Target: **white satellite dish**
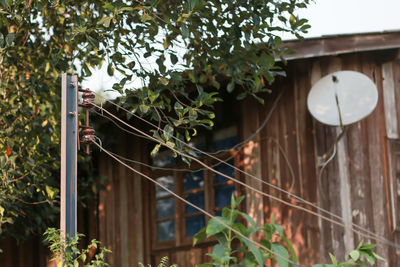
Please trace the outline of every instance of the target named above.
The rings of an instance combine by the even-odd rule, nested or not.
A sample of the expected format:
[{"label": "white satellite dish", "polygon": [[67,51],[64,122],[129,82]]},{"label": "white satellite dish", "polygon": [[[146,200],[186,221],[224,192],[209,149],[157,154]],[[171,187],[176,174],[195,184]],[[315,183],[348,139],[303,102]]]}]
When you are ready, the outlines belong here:
[{"label": "white satellite dish", "polygon": [[340,71],[329,74],[320,79],[311,89],[308,95],[307,102],[308,109],[314,118],[324,124],[335,126],[340,126],[340,116],[342,120],[342,125],[348,125],[358,121],[369,115],[376,107],[378,100],[378,92],[376,86],[370,78],[361,73],[353,71]]}]

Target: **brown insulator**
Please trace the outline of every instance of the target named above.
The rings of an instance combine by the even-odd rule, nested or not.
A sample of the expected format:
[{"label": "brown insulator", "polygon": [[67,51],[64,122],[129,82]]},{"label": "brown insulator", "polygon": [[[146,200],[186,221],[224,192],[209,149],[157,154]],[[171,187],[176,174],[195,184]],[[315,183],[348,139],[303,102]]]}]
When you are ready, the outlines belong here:
[{"label": "brown insulator", "polygon": [[87,89],[84,90],[82,96],[82,104],[80,104],[80,106],[86,108],[90,108],[92,107],[94,103],[95,95],[91,90],[87,88]]},{"label": "brown insulator", "polygon": [[91,127],[85,127],[84,131],[83,129],[83,134],[81,142],[85,144],[90,144],[90,143],[95,141],[95,130]]}]

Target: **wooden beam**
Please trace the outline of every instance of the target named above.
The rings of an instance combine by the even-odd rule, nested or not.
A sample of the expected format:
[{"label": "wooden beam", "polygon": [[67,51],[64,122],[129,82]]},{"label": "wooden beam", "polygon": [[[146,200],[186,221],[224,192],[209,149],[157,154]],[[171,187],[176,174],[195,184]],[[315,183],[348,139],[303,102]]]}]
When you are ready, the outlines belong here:
[{"label": "wooden beam", "polygon": [[383,95],[383,99],[385,114],[386,133],[388,138],[395,139],[399,139],[398,128],[398,123],[396,111],[395,89],[393,75],[393,66],[392,62],[382,64],[382,73]]},{"label": "wooden beam", "polygon": [[400,48],[400,32],[384,32],[382,33],[354,34],[348,35],[343,35],[327,36],[319,38],[306,39],[302,41],[291,41],[285,42],[284,47],[295,51],[295,53],[284,57],[287,60],[301,59],[308,58],[344,54],[358,52],[378,50],[391,49]]}]

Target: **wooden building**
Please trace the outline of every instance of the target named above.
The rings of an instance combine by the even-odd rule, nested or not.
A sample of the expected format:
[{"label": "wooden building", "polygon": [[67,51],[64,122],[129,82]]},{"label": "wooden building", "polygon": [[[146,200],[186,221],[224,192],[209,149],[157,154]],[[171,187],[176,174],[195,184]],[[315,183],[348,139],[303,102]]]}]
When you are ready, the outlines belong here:
[{"label": "wooden building", "polygon": [[[283,188],[344,218],[346,224],[353,222],[395,242],[400,243],[399,191],[400,151],[399,134],[400,102],[400,32],[336,36],[291,42],[285,44],[298,52],[288,57],[287,77],[276,82],[272,87],[273,93],[266,95],[264,106],[249,99],[242,102],[226,99],[222,107],[217,108],[217,129],[203,141],[203,147],[214,150],[245,139],[257,130],[269,114],[272,114],[266,126],[230,161],[241,169]],[[192,248],[191,235],[206,223],[207,219],[143,178],[118,164],[106,155],[101,155],[99,163],[100,173],[109,177],[106,190],[100,193],[99,204],[99,237],[113,253],[110,259],[113,266],[136,266],[138,261],[155,264],[161,257],[166,255],[180,266],[193,266],[197,263],[208,261],[206,254],[213,243],[204,243]],[[247,196],[244,208],[260,225],[270,220],[272,213],[285,228],[287,234],[294,244],[302,264],[329,262],[328,251],[341,259],[362,240],[370,242],[348,230],[320,220],[316,217],[230,183],[206,170],[201,173],[174,171],[155,171],[138,164],[132,164],[133,167],[155,178],[189,200],[215,214],[227,202],[225,197],[235,190]],[[318,181],[318,158],[328,151],[341,131],[337,128],[323,125],[312,118],[306,107],[307,94],[314,83],[327,74],[339,70],[354,70],[365,74],[375,82],[379,92],[379,102],[373,113],[361,121],[349,126],[345,135],[338,143],[336,156],[328,166]],[[146,142],[120,131],[112,151],[134,160],[152,164],[149,154],[150,148]],[[219,164],[219,170],[240,179],[253,187],[289,201],[288,197],[251,178]],[[383,244],[378,244],[377,252],[388,260],[378,266],[400,266],[400,251]],[[159,160],[160,166],[165,165],[178,169],[183,166],[176,166],[166,158]],[[276,99],[282,90],[283,94],[272,111]],[[208,165],[213,165],[217,162],[204,158]],[[217,157],[227,158],[226,154]]]},{"label": "wooden building", "polygon": [[[287,77],[279,80],[272,86],[273,94],[265,94],[265,104],[261,105],[250,99],[238,102],[228,96],[216,111],[216,129],[197,140],[199,146],[210,151],[219,151],[247,139],[269,118],[265,126],[235,155],[234,151],[216,152],[215,156],[231,163],[242,170],[282,188],[342,217],[345,224],[355,223],[396,243],[400,244],[400,139],[400,32],[333,36],[285,43],[298,53],[288,56]],[[194,266],[198,263],[209,261],[206,255],[213,245],[212,240],[193,247],[191,235],[207,223],[207,218],[188,207],[144,178],[122,166],[103,153],[99,153],[98,167],[100,175],[108,177],[104,191],[99,193],[97,209],[86,224],[91,230],[91,235],[96,236],[113,252],[109,257],[111,266],[138,266],[138,262],[156,264],[162,256],[167,256],[181,267]],[[218,214],[222,207],[229,203],[229,195],[233,192],[246,195],[246,200],[242,208],[253,217],[258,225],[268,222],[273,214],[295,246],[301,264],[330,263],[328,251],[341,259],[362,240],[366,242],[376,242],[361,237],[346,228],[334,225],[308,213],[288,206],[237,185],[207,170],[195,172],[177,170],[188,166],[176,165],[167,152],[161,152],[155,160],[149,157],[151,147],[147,141],[131,135],[108,123],[101,127],[108,143],[104,145],[112,151],[132,160],[152,165],[171,168],[166,170],[154,170],[139,163],[129,163],[132,167],[154,178],[184,197],[214,214]],[[307,94],[314,83],[327,74],[339,70],[354,70],[365,74],[375,82],[379,93],[379,100],[376,109],[366,118],[347,127],[346,135],[337,144],[337,154],[319,178],[319,158],[330,149],[341,130],[336,127],[326,126],[313,119],[307,109]],[[254,188],[295,204],[292,198],[254,179],[223,165],[217,165],[218,170],[233,176]],[[376,266],[400,266],[400,251],[378,242],[377,253],[388,260]],[[215,160],[203,158],[209,166],[216,164]],[[145,126],[135,122],[135,127]],[[199,168],[193,163],[191,169]]]}]

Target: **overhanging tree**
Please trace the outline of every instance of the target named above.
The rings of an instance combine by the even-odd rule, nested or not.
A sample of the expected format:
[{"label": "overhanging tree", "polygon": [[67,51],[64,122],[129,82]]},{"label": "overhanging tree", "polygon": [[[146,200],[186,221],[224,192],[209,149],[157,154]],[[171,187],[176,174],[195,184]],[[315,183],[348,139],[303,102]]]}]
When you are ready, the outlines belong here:
[{"label": "overhanging tree", "polygon": [[[285,53],[279,35],[283,32],[289,32],[299,36],[308,29],[307,20],[296,17],[296,10],[307,7],[308,0],[267,0],[211,1],[190,0],[186,1],[82,1],[0,0],[0,170],[0,225],[1,235],[26,236],[33,232],[41,233],[47,225],[55,221],[58,210],[58,196],[60,116],[60,74],[64,71],[72,73],[79,71],[80,80],[91,75],[91,70],[106,63],[109,75],[118,72],[122,80],[114,85],[112,89],[121,93],[120,104],[159,123],[160,127],[182,140],[189,140],[198,127],[212,127],[214,115],[212,108],[218,97],[219,90],[226,90],[241,99],[249,95],[259,100],[258,93],[266,91],[276,76],[285,74],[276,65],[275,58],[280,58]],[[154,131],[156,137],[182,149],[177,142],[172,141],[169,136]],[[136,78],[142,81],[139,89],[131,85]],[[189,95],[186,87],[190,83],[196,87]],[[225,80],[228,85],[221,88],[220,80]]]}]

